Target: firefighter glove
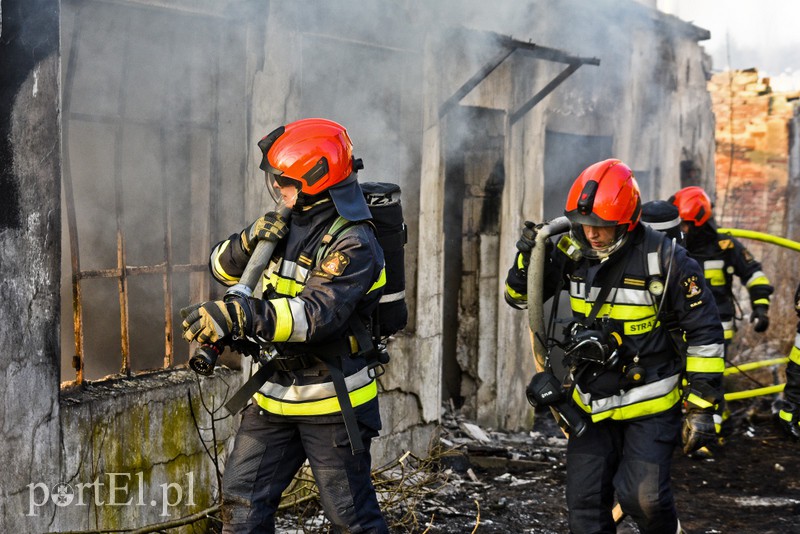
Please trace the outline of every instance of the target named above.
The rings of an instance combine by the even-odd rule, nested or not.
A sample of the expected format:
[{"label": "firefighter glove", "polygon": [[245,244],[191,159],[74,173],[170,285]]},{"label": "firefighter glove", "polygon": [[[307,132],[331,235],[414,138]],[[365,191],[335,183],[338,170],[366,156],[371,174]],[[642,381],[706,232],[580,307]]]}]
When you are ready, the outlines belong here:
[{"label": "firefighter glove", "polygon": [[768,306],[764,305],[753,305],[750,322],[754,324],[754,328],[755,332],[762,333],[766,331],[769,327]]},{"label": "firefighter glove", "polygon": [[521,254],[523,264],[526,268],[529,265],[531,252],[535,245],[535,241],[538,229],[537,225],[530,221],[525,221],[519,240],[516,243],[516,247]]},{"label": "firefighter glove", "polygon": [[785,434],[796,441],[800,441],[800,407],[790,402],[784,401],[782,406],[778,414],[778,422]]},{"label": "firefighter glove", "polygon": [[184,319],[182,326],[184,332],[182,337],[188,341],[214,344],[231,336],[235,339],[241,338],[249,322],[247,318],[250,311],[248,304],[241,298],[234,297],[228,300],[209,301],[187,307],[181,310],[181,315]]},{"label": "firefighter glove", "polygon": [[718,439],[716,427],[714,420],[713,410],[690,410],[685,416],[683,423],[681,436],[683,445],[683,452],[688,455],[706,446],[716,444]]},{"label": "firefighter glove", "polygon": [[288,232],[288,227],[285,220],[277,212],[271,211],[255,221],[241,233],[242,246],[247,253],[252,253],[257,242],[261,240],[276,242],[281,240]]}]

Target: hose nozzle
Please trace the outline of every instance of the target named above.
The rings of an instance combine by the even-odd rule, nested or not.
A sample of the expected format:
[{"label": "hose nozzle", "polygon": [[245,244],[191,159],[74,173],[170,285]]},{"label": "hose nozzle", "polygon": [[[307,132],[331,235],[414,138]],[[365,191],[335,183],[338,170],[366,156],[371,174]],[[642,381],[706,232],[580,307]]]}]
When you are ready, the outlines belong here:
[{"label": "hose nozzle", "polygon": [[211,344],[204,344],[199,346],[189,361],[190,368],[200,375],[207,376],[212,375],[218,358],[222,350],[217,345]]}]

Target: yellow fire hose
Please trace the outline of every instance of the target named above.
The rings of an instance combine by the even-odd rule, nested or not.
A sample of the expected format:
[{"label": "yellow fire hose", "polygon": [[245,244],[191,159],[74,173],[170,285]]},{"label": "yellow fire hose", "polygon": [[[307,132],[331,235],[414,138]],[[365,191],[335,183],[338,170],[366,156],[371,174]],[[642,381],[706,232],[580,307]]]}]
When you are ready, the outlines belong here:
[{"label": "yellow fire hose", "polygon": [[731,228],[720,228],[717,232],[730,235],[734,237],[738,237],[757,240],[770,243],[787,248],[795,251],[800,252],[800,242],[794,241],[786,238],[780,237],[765,233],[756,231]]},{"label": "yellow fire hose", "polygon": [[724,371],[724,377],[729,375],[764,367],[786,363],[790,360],[787,356],[781,358],[777,358],[766,360],[751,362],[726,368]]},{"label": "yellow fire hose", "polygon": [[777,384],[775,385],[752,389],[728,393],[725,393],[724,397],[726,401],[739,400],[764,395],[778,393],[784,390],[786,384]]}]

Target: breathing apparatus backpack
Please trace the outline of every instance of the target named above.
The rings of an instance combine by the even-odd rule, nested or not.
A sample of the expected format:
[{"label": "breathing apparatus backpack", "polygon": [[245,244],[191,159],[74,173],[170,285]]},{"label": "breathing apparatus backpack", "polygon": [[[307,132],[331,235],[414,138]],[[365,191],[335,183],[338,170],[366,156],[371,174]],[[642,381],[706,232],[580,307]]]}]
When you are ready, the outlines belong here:
[{"label": "breathing apparatus backpack", "polygon": [[376,231],[377,239],[384,252],[386,275],[386,285],[377,309],[376,334],[382,338],[390,336],[405,328],[408,317],[408,312],[405,297],[405,278],[404,247],[407,242],[407,228],[404,222],[400,197],[401,190],[397,184],[378,182],[361,183]]},{"label": "breathing apparatus backpack", "polygon": [[[381,182],[365,182],[360,184],[372,217],[371,224],[375,231],[378,242],[384,253],[386,280],[383,294],[373,315],[371,336],[376,342],[380,342],[402,330],[407,325],[408,313],[405,297],[405,280],[404,247],[407,241],[407,229],[404,222],[400,197],[401,188],[397,184]],[[351,222],[339,217],[334,223],[323,240],[322,245],[317,253],[317,263],[324,257],[331,244],[349,228],[358,223]],[[363,333],[355,332],[357,337]]]}]

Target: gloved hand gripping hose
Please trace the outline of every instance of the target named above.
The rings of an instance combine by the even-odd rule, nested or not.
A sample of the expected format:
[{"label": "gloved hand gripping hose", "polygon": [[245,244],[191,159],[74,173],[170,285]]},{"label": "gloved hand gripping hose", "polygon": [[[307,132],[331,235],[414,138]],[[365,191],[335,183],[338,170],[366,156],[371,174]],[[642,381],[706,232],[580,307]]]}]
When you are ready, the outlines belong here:
[{"label": "gloved hand gripping hose", "polygon": [[[268,264],[277,245],[278,241],[259,240],[252,254],[238,283],[227,290],[223,300],[240,297],[246,299],[252,295],[261,277],[262,273]],[[189,367],[201,375],[208,376],[212,374],[218,358],[224,349],[224,343],[220,341],[212,344],[201,344],[189,360]],[[282,218],[287,219],[291,210],[281,204],[276,206],[276,210]]]},{"label": "gloved hand gripping hose", "polygon": [[559,234],[569,230],[570,224],[568,218],[564,216],[555,219],[539,228],[536,234],[536,245],[532,248],[527,280],[528,314],[531,342],[536,370],[540,372],[548,366],[548,357],[547,350],[543,343],[545,328],[543,302],[543,285],[544,269],[547,252],[546,241],[550,236]]}]

